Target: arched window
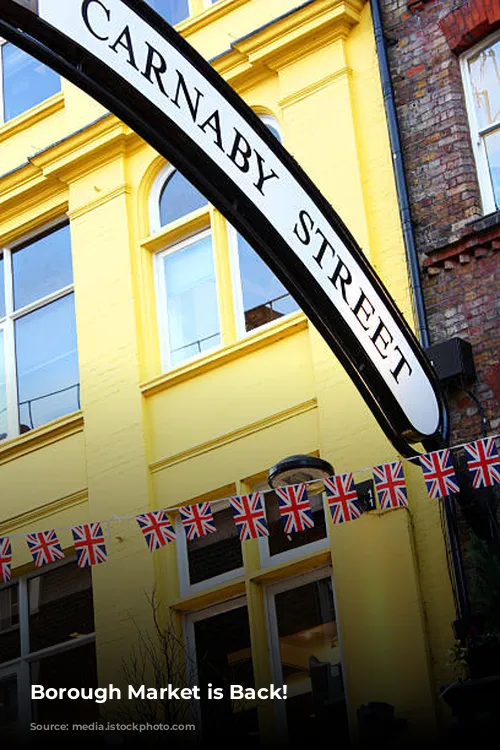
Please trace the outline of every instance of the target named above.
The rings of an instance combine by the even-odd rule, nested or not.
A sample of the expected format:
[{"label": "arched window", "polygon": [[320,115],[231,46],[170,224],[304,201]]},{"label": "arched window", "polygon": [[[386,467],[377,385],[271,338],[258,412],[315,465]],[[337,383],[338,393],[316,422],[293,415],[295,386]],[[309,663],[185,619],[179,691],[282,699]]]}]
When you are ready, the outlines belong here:
[{"label": "arched window", "polygon": [[164,226],[208,204],[207,199],[182,175],[175,170],[167,179],[164,186],[161,191],[159,199],[160,226]]},{"label": "arched window", "polygon": [[[298,310],[297,304],[271,270],[243,237],[209,205],[207,199],[184,177],[170,166],[166,166],[157,177],[150,195],[151,230],[165,234],[165,247],[156,257],[159,324],[163,366],[167,369],[177,366],[222,345],[234,343],[237,338]],[[276,136],[280,137],[276,121],[267,117],[262,119]]]},{"label": "arched window", "polygon": [[[162,356],[165,366],[173,367],[221,344],[213,247],[208,204],[204,196],[178,172],[167,168],[167,178],[162,182],[156,207],[157,228],[177,226],[176,240],[158,255],[158,290],[160,302],[160,328],[162,340]],[[193,216],[197,222],[193,225]]]}]

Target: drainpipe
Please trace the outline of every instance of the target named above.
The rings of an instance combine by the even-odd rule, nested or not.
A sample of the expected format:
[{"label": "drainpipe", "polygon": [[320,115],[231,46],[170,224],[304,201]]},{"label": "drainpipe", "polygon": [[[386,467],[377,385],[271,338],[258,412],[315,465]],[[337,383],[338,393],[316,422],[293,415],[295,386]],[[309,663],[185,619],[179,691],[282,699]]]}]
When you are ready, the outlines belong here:
[{"label": "drainpipe", "polygon": [[[382,23],[379,0],[370,0],[373,26],[378,60],[394,170],[397,195],[407,260],[409,270],[418,329],[418,337],[424,350],[430,346],[430,339],[421,283],[420,271],[412,222],[399,128]],[[447,497],[444,502],[447,539],[453,570],[453,580],[457,605],[457,611],[460,617],[468,618],[470,607],[463,558],[461,553],[454,501],[453,497]],[[448,435],[448,423],[443,428],[443,436]]]},{"label": "drainpipe", "polygon": [[430,347],[430,341],[420,276],[420,271],[412,222],[404,164],[396,110],[380,11],[379,0],[370,0],[375,39],[380,72],[384,103],[388,126],[395,178],[398,202],[402,226],[404,242],[411,283],[415,313],[417,318],[418,336],[423,349]]}]

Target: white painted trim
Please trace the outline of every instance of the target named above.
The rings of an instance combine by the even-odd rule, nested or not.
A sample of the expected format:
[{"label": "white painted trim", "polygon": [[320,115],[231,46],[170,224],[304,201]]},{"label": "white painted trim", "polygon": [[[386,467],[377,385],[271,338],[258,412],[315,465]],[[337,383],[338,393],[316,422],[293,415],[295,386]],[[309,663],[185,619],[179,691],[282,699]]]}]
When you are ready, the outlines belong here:
[{"label": "white painted trim", "polygon": [[[19,309],[14,310],[12,254],[35,241],[41,236],[69,225],[68,219],[59,217],[29,232],[0,249],[4,259],[5,307],[7,316],[3,319],[6,383],[8,438],[20,435],[17,377],[17,365],[15,347],[15,321],[24,316],[39,309],[57,300],[74,293],[74,282],[66,286],[30,303]],[[71,227],[70,229],[70,255],[71,253]]]},{"label": "white painted trim", "polygon": [[89,643],[95,643],[95,632],[34,651],[30,651],[30,640],[29,636],[30,620],[29,591],[29,579],[40,577],[54,569],[70,564],[76,560],[73,555],[48,566],[38,568],[23,576],[13,579],[8,583],[0,585],[0,590],[7,589],[17,585],[18,591],[19,625],[20,645],[20,656],[15,659],[0,664],[0,680],[16,675],[17,683],[19,714],[19,725],[21,729],[29,727],[29,724],[33,717],[33,711],[30,693],[31,678],[30,665],[52,655],[76,649]]},{"label": "white painted trim", "polygon": [[[496,124],[481,129],[477,120],[474,99],[468,65],[470,58],[485,48],[500,40],[500,34],[497,32],[465,52],[460,59],[461,72],[472,144],[484,214],[488,214],[497,210],[486,150],[484,136],[497,126]],[[500,128],[500,121],[498,127]]]},{"label": "white painted trim", "polygon": [[[212,257],[216,288],[217,301],[219,297],[219,292],[215,259],[215,253],[212,230],[208,228],[183,239],[155,254],[156,276],[156,288],[158,319],[158,327],[160,338],[160,349],[163,370],[169,370],[200,358],[221,347],[221,343],[215,345],[184,359],[176,365],[171,363],[168,318],[168,301],[166,292],[162,261],[165,257],[181,251],[201,240],[210,237],[211,241]],[[217,304],[217,310],[219,326],[219,335],[221,334],[220,327],[220,312]]]},{"label": "white painted trim", "polygon": [[6,42],[6,40],[0,37],[0,126],[5,123],[5,108],[4,101],[3,78],[3,59],[2,48]]},{"label": "white painted trim", "polygon": [[155,234],[163,228],[160,219],[160,197],[163,189],[167,181],[176,170],[172,165],[167,163],[165,164],[157,175],[154,181],[149,194],[148,206],[150,227],[150,235]]},{"label": "white painted trim", "polygon": [[[199,685],[199,678],[196,654],[195,623],[208,618],[242,607],[247,607],[247,600],[245,596],[238,596],[238,597],[207,607],[185,615],[183,619],[185,648],[185,654],[187,673],[187,681],[189,686],[192,687]],[[201,707],[199,702],[193,701],[193,718],[197,726],[201,727]]]},{"label": "white painted trim", "polygon": [[20,423],[18,409],[17,370],[15,348],[15,338],[14,321],[12,316],[13,310],[13,294],[12,263],[11,250],[5,249],[3,253],[4,263],[5,297],[5,301],[6,317],[4,327],[4,344],[5,360],[6,390],[8,437],[13,437],[19,435],[20,429]]},{"label": "white painted trim", "polygon": [[[321,492],[321,502],[325,518],[326,536],[323,538],[271,556],[269,549],[270,537],[258,537],[258,542],[261,567],[264,568],[274,565],[290,562],[305,555],[310,555],[330,548],[331,539],[330,536],[330,525],[328,521],[329,508],[326,499],[325,492]],[[269,491],[269,487],[266,481],[255,486],[251,491]]]},{"label": "white painted trim", "polygon": [[74,285],[71,284],[47,295],[46,296],[12,312],[11,316],[14,321],[48,305],[53,302],[74,293]]},{"label": "white painted trim", "polygon": [[[176,523],[176,534],[177,554],[180,594],[183,597],[199,593],[215,586],[228,582],[244,575],[244,566],[231,570],[217,576],[214,576],[194,584],[190,584],[189,571],[189,563],[187,546],[188,544],[184,528],[179,517]],[[216,503],[211,502],[212,506]]]},{"label": "white painted trim", "polygon": [[229,253],[231,277],[236,324],[237,339],[241,339],[246,336],[244,312],[243,294],[239,256],[238,239],[238,233],[234,227],[227,221],[227,237]]},{"label": "white painted trim", "polygon": [[[275,598],[277,594],[326,578],[332,578],[332,591],[335,615],[338,629],[338,613],[336,603],[332,566],[324,566],[311,571],[278,581],[265,587],[265,609],[268,634],[269,649],[271,660],[271,668],[274,686],[283,687],[284,683],[281,661],[280,643]],[[286,743],[288,735],[286,713],[286,702],[276,700],[275,704],[278,737],[279,741]],[[343,663],[340,635],[338,631],[341,662]]]}]

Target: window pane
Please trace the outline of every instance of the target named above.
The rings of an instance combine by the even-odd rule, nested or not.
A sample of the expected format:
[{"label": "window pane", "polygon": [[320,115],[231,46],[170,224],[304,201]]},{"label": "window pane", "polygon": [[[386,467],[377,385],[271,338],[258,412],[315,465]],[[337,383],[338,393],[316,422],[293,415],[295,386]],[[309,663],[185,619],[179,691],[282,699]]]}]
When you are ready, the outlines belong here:
[{"label": "window pane", "polygon": [[[97,682],[95,644],[88,644],[46,658],[31,665],[31,684],[40,684],[47,688],[97,688]],[[90,723],[99,719],[99,704],[92,700],[78,699],[74,700],[64,697],[57,700],[37,700],[32,702],[34,717],[35,721],[46,724],[59,724],[64,716],[64,723]],[[43,735],[46,747],[50,747],[50,738],[56,740],[57,744],[60,739],[60,732],[43,731]]]},{"label": "window pane", "polygon": [[94,632],[94,621],[91,577],[90,568],[78,568],[74,562],[46,572],[29,580],[30,650],[34,651],[70,640],[80,635],[86,635]]},{"label": "window pane", "polygon": [[79,409],[79,377],[73,293],[58,300],[18,319],[15,323],[15,332],[19,402],[19,415],[22,432]]},{"label": "window pane", "polygon": [[[201,708],[203,731],[206,738],[221,740],[237,740],[239,746],[243,743],[246,747],[250,747],[249,742],[254,741],[255,748],[259,746],[257,728],[257,710],[250,700],[231,700],[229,686],[235,684],[245,687],[254,687],[254,680],[247,606],[243,606],[199,621],[195,623],[196,654],[201,698]],[[224,698],[220,700],[206,700],[208,683],[223,689]]]},{"label": "window pane", "polygon": [[242,552],[238,532],[234,523],[232,512],[230,508],[225,508],[218,511],[212,512],[217,532],[187,542],[190,584],[194,584],[214,577],[243,566]]},{"label": "window pane", "polygon": [[182,175],[176,171],[168,180],[161,193],[160,198],[160,221],[162,227],[202,207],[207,205],[207,199]]},{"label": "window pane", "polygon": [[485,142],[491,179],[495,198],[496,209],[500,208],[500,129],[499,129],[485,137]]},{"label": "window pane", "polygon": [[1,45],[3,81],[4,120],[7,121],[32,107],[61,90],[60,77],[53,70],[10,43]]},{"label": "window pane", "polygon": [[474,101],[479,127],[481,129],[500,120],[500,40],[494,44],[481,51],[469,60],[469,65]]},{"label": "window pane", "polygon": [[323,579],[282,592],[275,596],[283,680],[287,687],[286,711],[289,735],[298,746],[322,741],[327,726],[335,727],[336,744],[342,745],[342,739],[347,739],[347,719],[340,667],[340,652],[335,615],[331,577]]},{"label": "window pane", "polygon": [[189,11],[188,0],[147,0],[149,5],[166,20],[172,25],[176,24],[188,17]]},{"label": "window pane", "polygon": [[242,236],[238,234],[238,245],[239,261],[245,320],[245,330],[249,331],[299,309],[295,301],[269,268]]},{"label": "window pane", "polygon": [[18,595],[18,586],[17,583],[0,590],[0,663],[6,662],[18,657],[20,653],[19,620]]},{"label": "window pane", "polygon": [[12,252],[12,259],[14,295],[14,303],[15,309],[19,309],[30,303],[42,298],[51,293],[73,283],[69,225],[65,225]]},{"label": "window pane", "polygon": [[6,313],[5,302],[5,290],[4,267],[4,261],[3,256],[0,256],[0,318],[4,317]]},{"label": "window pane", "polygon": [[8,432],[7,408],[6,389],[5,357],[4,342],[4,334],[3,330],[0,330],[0,440],[6,439]]},{"label": "window pane", "polygon": [[211,237],[206,237],[197,241],[185,248],[163,258],[167,305],[169,341],[171,364],[175,365],[208,349],[220,344],[219,323]]},{"label": "window pane", "polygon": [[266,492],[265,498],[266,510],[266,514],[269,530],[268,544],[269,542],[269,554],[272,556],[326,538],[327,534],[326,526],[326,522],[321,494],[309,496],[314,524],[314,528],[286,535],[284,532],[284,525],[280,514],[278,501],[275,494]]}]

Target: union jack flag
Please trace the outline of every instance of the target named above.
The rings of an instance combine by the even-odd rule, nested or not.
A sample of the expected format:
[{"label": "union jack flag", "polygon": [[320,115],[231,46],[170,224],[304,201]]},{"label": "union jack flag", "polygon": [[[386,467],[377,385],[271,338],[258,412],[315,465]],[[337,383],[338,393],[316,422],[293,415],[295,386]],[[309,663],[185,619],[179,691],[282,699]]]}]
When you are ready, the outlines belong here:
[{"label": "union jack flag", "polygon": [[38,532],[26,534],[26,540],[34,561],[35,566],[39,567],[45,564],[52,563],[65,557],[54,529],[42,532]]},{"label": "union jack flag", "polygon": [[300,532],[314,527],[314,522],[312,516],[312,512],[305,483],[299,485],[289,486],[276,488],[275,492],[278,499],[280,515],[284,523],[284,531],[286,535],[292,532]]},{"label": "union jack flag", "polygon": [[269,536],[263,501],[262,493],[256,492],[249,495],[236,496],[229,499],[235,523],[239,532],[240,541],[244,541],[251,538],[256,538],[259,536]]},{"label": "union jack flag", "polygon": [[101,563],[107,562],[107,554],[103,531],[100,522],[78,525],[72,528],[75,549],[77,557],[77,563],[80,568],[86,567]]},{"label": "union jack flag", "polygon": [[10,539],[9,537],[0,538],[0,582],[7,583],[11,577],[11,572],[12,552]]},{"label": "union jack flag", "polygon": [[484,438],[472,443],[466,444],[465,449],[468,461],[468,467],[472,478],[473,488],[477,488],[491,486],[495,484],[500,484],[500,462],[498,450],[495,443],[494,438]]},{"label": "union jack flag", "polygon": [[353,473],[345,473],[323,479],[326,491],[327,499],[331,514],[333,523],[338,524],[356,519],[360,517],[361,513],[357,504],[358,496],[354,486]]},{"label": "union jack flag", "polygon": [[209,502],[188,506],[180,507],[181,521],[186,531],[187,539],[190,540],[205,536],[207,534],[216,532],[214,521]]},{"label": "union jack flag", "polygon": [[431,499],[437,499],[459,491],[459,487],[456,479],[455,472],[450,451],[448,448],[443,450],[421,455],[419,458],[428,493]]},{"label": "union jack flag", "polygon": [[373,468],[373,475],[381,509],[386,509],[400,507],[408,507],[407,494],[404,475],[401,461],[398,461],[377,466]]},{"label": "union jack flag", "polygon": [[149,512],[145,514],[138,515],[136,519],[148,545],[150,551],[152,552],[164,546],[170,542],[175,540],[175,532],[171,523],[167,516],[165,511],[161,511]]}]

